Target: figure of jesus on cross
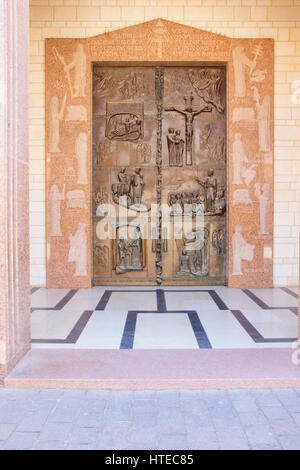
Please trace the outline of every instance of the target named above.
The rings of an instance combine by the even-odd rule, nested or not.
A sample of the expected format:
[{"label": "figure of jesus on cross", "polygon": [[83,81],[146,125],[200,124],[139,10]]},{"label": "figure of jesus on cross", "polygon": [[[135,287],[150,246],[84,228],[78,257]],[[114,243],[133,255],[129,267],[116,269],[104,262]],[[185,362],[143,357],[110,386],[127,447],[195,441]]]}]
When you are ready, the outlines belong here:
[{"label": "figure of jesus on cross", "polygon": [[168,105],[165,107],[165,111],[172,111],[177,112],[181,114],[185,117],[186,129],[186,165],[192,165],[192,158],[193,136],[193,122],[195,117],[200,114],[204,112],[212,112],[212,106],[199,107],[201,106],[193,106],[193,102],[194,98],[193,94],[190,90],[184,97],[185,105]]}]

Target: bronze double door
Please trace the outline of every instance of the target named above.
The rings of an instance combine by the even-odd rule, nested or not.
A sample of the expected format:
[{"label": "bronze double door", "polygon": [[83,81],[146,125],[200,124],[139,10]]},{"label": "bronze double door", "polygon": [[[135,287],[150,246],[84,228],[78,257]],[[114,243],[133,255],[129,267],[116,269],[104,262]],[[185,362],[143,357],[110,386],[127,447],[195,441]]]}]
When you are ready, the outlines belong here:
[{"label": "bronze double door", "polygon": [[93,268],[95,285],[115,284],[144,284],[213,285],[226,283],[226,189],[226,70],[221,67],[111,67],[94,66],[93,78]]}]

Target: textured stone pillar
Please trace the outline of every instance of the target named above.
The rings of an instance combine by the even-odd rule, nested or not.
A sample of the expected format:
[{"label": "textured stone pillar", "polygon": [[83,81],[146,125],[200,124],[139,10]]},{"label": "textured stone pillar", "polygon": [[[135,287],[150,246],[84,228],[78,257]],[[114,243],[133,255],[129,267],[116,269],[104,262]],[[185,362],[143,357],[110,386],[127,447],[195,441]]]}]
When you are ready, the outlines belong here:
[{"label": "textured stone pillar", "polygon": [[9,371],[13,367],[29,348],[30,340],[30,301],[29,266],[29,183],[28,142],[28,75],[29,53],[29,0],[0,0],[0,384]]}]

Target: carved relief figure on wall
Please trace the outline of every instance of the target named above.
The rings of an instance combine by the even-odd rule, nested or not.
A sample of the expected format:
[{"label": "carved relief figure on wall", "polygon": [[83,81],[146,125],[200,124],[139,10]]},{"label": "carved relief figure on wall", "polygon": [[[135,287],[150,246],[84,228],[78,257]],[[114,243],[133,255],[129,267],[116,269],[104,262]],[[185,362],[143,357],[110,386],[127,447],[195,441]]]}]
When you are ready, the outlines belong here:
[{"label": "carved relief figure on wall", "polygon": [[247,243],[242,234],[242,229],[241,225],[235,225],[235,231],[232,237],[233,266],[232,275],[243,275],[242,266],[242,261],[244,260],[249,261],[253,261],[255,245],[250,245],[252,244]]},{"label": "carved relief figure on wall", "polygon": [[271,105],[270,100],[270,96],[265,96],[260,103],[260,96],[257,87],[253,86],[253,98],[256,104],[259,136],[259,150],[262,152],[270,152],[271,148],[270,125],[270,109]]},{"label": "carved relief figure on wall", "polygon": [[75,262],[76,266],[75,275],[76,277],[87,276],[87,243],[86,224],[79,222],[77,231],[76,231],[75,235],[69,235],[70,244],[70,248],[69,253],[68,262]]},{"label": "carved relief figure on wall", "polygon": [[[64,57],[60,54],[58,52],[56,48],[54,48],[54,53],[57,59],[62,63],[68,82],[72,98],[75,97],[85,97],[86,82],[87,62],[86,56],[83,44],[78,44],[72,60],[69,64],[66,64]],[[74,68],[74,87],[73,87],[70,73]]]},{"label": "carved relief figure on wall", "polygon": [[124,236],[120,235],[119,240],[117,243],[117,253],[116,274],[122,274],[131,271],[139,271],[143,270],[143,244],[140,227],[136,226],[134,229],[134,233],[131,241],[127,241]]},{"label": "carved relief figure on wall", "polygon": [[124,141],[136,141],[143,138],[144,102],[123,101],[119,102],[107,102],[106,119],[106,137],[111,140]]},{"label": "carved relief figure on wall", "polygon": [[106,272],[108,268],[109,248],[106,246],[101,244],[97,244],[94,249],[95,256],[96,268],[97,272],[101,272],[104,273]]},{"label": "carved relief figure on wall", "polygon": [[224,83],[224,74],[223,70],[210,68],[205,68],[199,69],[189,69],[188,74],[192,84],[200,97],[208,104],[212,104],[216,108],[219,113],[223,113],[225,109],[225,106],[223,102],[224,96],[222,90]]},{"label": "carved relief figure on wall", "polygon": [[61,232],[61,202],[65,200],[65,191],[66,187],[65,184],[61,193],[56,184],[51,186],[50,193],[50,236],[55,237],[60,237],[64,235]]},{"label": "carved relief figure on wall", "polygon": [[207,276],[209,273],[209,268],[208,249],[207,245],[209,238],[209,229],[201,227],[196,227],[189,233],[185,236],[184,241],[184,245],[187,251],[188,252],[192,251],[193,253],[190,259],[190,273],[195,276]]},{"label": "carved relief figure on wall", "polygon": [[145,142],[142,142],[137,145],[136,154],[136,158],[139,163],[149,163],[151,160],[151,146],[149,143]]},{"label": "carved relief figure on wall", "polygon": [[74,191],[69,191],[67,194],[67,208],[70,209],[77,209],[75,208],[82,209],[86,209],[88,208],[86,202],[85,192],[81,190],[72,190]]},{"label": "carved relief figure on wall", "polygon": [[262,48],[260,44],[253,49],[252,53],[254,57],[251,61],[246,54],[243,46],[238,46],[233,49],[234,81],[235,79],[235,98],[244,98],[246,95],[246,67],[248,67],[248,74],[250,78],[250,81],[256,82],[260,82],[264,80],[266,75],[266,71],[256,69],[257,61],[258,57],[262,56]]},{"label": "carved relief figure on wall", "polygon": [[235,133],[235,139],[233,145],[233,184],[239,185],[244,183],[243,182],[242,178],[244,178],[246,185],[249,186],[256,174],[255,168],[258,166],[255,164],[250,165],[250,167],[246,167],[243,163],[249,163],[248,159],[245,152],[244,145],[241,138],[242,137],[240,133]]},{"label": "carved relief figure on wall", "polygon": [[258,182],[255,186],[255,196],[258,198],[260,207],[260,227],[259,234],[269,235],[270,231],[270,226],[269,222],[270,216],[270,185],[266,182],[262,187],[262,191]]},{"label": "carved relief figure on wall", "polygon": [[193,102],[194,98],[193,94],[190,90],[184,97],[185,105],[168,105],[165,107],[165,111],[173,111],[179,113],[184,116],[185,120],[186,130],[186,164],[191,166],[192,162],[192,158],[193,136],[193,122],[196,116],[204,112],[212,112],[212,107],[210,106],[201,107],[197,106],[193,106]]},{"label": "carved relief figure on wall", "polygon": [[219,229],[214,231],[212,237],[212,245],[213,247],[216,251],[218,256],[220,256],[224,255],[225,251],[225,234],[223,229]]},{"label": "carved relief figure on wall", "polygon": [[141,205],[141,201],[144,187],[145,185],[143,175],[141,169],[142,168],[135,168],[135,173],[131,178],[132,196],[133,206],[137,206]]},{"label": "carved relief figure on wall", "polygon": [[205,194],[205,213],[210,213],[208,212],[214,213],[215,211],[215,201],[217,193],[217,180],[214,175],[214,171],[215,170],[211,169],[207,171],[207,178],[204,180],[202,180],[198,177],[195,178],[198,183],[204,188]]},{"label": "carved relief figure on wall", "polygon": [[169,154],[169,165],[172,166],[182,166],[183,164],[184,142],[184,141],[181,137],[181,132],[180,130],[176,130],[176,132],[174,128],[169,128],[167,138]]},{"label": "carved relief figure on wall", "polygon": [[113,201],[118,204],[125,205],[131,209],[134,210],[143,212],[149,209],[146,205],[142,204],[142,199],[143,191],[145,186],[144,177],[141,168],[136,168],[133,175],[127,175],[126,168],[122,168],[118,174],[119,183],[113,183],[111,189],[112,189]]},{"label": "carved relief figure on wall", "polygon": [[84,185],[88,184],[87,171],[87,137],[86,133],[80,133],[77,138],[75,144],[75,153],[77,160],[77,170],[78,184],[80,184]]},{"label": "carved relief figure on wall", "polygon": [[60,139],[60,123],[63,119],[66,105],[66,101],[67,95],[65,94],[61,107],[59,105],[59,98],[56,96],[52,96],[50,104],[50,135],[49,142],[50,140],[49,151],[52,153],[60,153],[61,151],[59,147]]}]

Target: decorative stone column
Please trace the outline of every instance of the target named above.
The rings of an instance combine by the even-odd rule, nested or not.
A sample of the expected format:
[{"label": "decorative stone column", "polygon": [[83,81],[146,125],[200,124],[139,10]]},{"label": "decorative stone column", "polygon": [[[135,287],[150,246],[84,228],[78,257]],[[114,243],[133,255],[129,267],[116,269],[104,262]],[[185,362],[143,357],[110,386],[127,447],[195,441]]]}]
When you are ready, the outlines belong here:
[{"label": "decorative stone column", "polygon": [[29,187],[28,130],[29,126],[28,113],[28,75],[29,53],[29,0],[0,0],[0,384],[11,369],[25,353],[29,349],[30,339],[30,304],[29,257]]}]

